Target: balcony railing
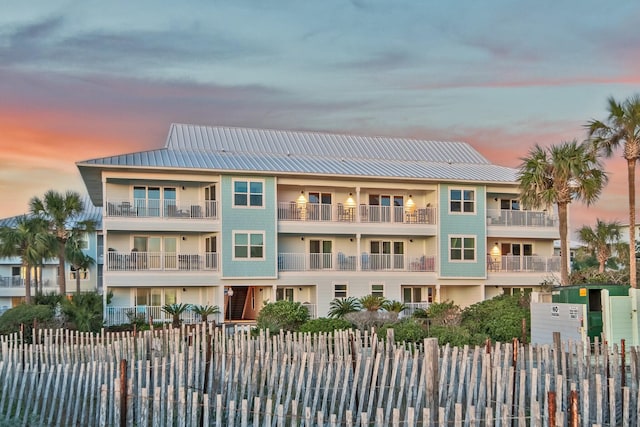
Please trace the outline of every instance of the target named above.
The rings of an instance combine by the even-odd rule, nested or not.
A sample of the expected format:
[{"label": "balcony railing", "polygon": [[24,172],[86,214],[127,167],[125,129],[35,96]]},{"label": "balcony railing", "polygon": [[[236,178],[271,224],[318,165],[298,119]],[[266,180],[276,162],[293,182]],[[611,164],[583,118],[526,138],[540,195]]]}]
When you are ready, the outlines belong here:
[{"label": "balcony railing", "polygon": [[278,204],[278,219],[284,221],[356,222],[359,216],[360,222],[371,223],[397,223],[420,224],[436,224],[436,208],[428,207],[408,209],[401,206],[388,206],[362,205],[358,208],[347,206],[341,203],[335,204],[323,204],[288,202]]},{"label": "balcony railing", "polygon": [[[336,254],[334,253],[313,254],[301,253],[280,253],[278,256],[278,271],[308,271],[321,270],[354,271],[358,269],[358,255],[350,255],[340,252]],[[435,256],[427,256],[411,257],[406,255],[374,254],[363,253],[360,257],[360,271],[378,271],[382,270],[403,271],[412,271],[431,272],[435,271]]]},{"label": "balcony railing", "polygon": [[[161,306],[107,306],[105,313],[105,317],[104,321],[106,326],[131,323],[135,320],[142,320],[148,323],[152,319],[154,323],[157,322],[167,323],[172,321],[172,316],[164,312]],[[183,323],[192,324],[201,322],[201,316],[190,310],[187,310],[179,316]],[[213,315],[209,315],[207,320],[222,320]]]},{"label": "balcony railing", "polygon": [[428,302],[417,302],[413,303],[409,302],[405,302],[404,305],[407,307],[400,313],[400,317],[404,318],[413,316],[413,314],[419,309],[426,310],[430,307]]},{"label": "balcony railing", "polygon": [[533,256],[516,256],[506,255],[508,256],[494,257],[489,258],[487,262],[487,271],[492,272],[559,272],[561,264],[561,258],[558,256],[548,256],[550,257],[531,255]]},{"label": "balcony railing", "polygon": [[558,227],[558,221],[556,217],[545,211],[526,211],[489,209],[487,212],[487,224],[491,226],[505,226],[528,227]]},{"label": "balcony railing", "polygon": [[112,271],[133,271],[166,270],[197,271],[204,270],[217,271],[219,268],[219,258],[218,253],[209,252],[203,255],[199,254],[183,253],[157,252],[138,252],[134,251],[127,253],[112,251],[108,251],[107,256],[107,270]]},{"label": "balcony railing", "polygon": [[[24,288],[25,284],[25,279],[17,276],[0,276],[0,288]],[[48,279],[47,279],[42,282],[42,288],[48,288],[52,287],[57,286]],[[36,282],[33,278],[30,282],[33,290],[34,288],[35,290]],[[40,286],[40,283],[37,284]]]},{"label": "balcony railing", "polygon": [[111,217],[139,217],[152,218],[156,217],[168,218],[201,219],[218,219],[217,201],[194,202],[190,201],[162,200],[132,199],[134,200],[110,200],[106,206],[106,216]]},{"label": "balcony railing", "polygon": [[317,317],[317,305],[315,304],[305,303],[301,303],[302,306],[306,307],[309,313],[311,319],[316,319]]}]

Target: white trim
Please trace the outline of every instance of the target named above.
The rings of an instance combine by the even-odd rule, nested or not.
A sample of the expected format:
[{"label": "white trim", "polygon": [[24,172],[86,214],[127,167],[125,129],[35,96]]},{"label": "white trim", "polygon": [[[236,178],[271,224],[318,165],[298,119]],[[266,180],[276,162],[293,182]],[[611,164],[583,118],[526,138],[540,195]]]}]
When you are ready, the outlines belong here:
[{"label": "white trim", "polygon": [[[349,297],[349,287],[348,282],[338,281],[340,282],[332,282],[332,293],[333,299],[341,298],[345,298]],[[336,286],[338,286],[339,285],[344,285],[345,287],[344,291],[340,290],[339,292],[345,292],[345,296],[339,296],[341,297],[336,296]]]},{"label": "white trim", "polygon": [[[245,209],[265,209],[266,202],[265,191],[266,186],[265,179],[257,178],[232,178],[231,190],[232,196],[232,208]],[[236,195],[235,186],[235,182],[245,182],[247,185],[247,191],[246,195],[247,199],[247,205],[237,205],[235,202]],[[262,199],[262,204],[254,206],[250,204],[251,196],[251,183],[261,183],[262,187],[261,197]],[[238,193],[241,194],[246,194],[244,193]]]},{"label": "white trim", "polygon": [[384,299],[385,295],[385,284],[384,282],[377,281],[373,282],[370,282],[370,294],[374,296],[374,286],[381,286],[382,288],[381,290],[375,291],[375,292],[380,293],[381,291],[382,295],[381,295]]},{"label": "white trim", "polygon": [[[448,243],[447,247],[448,255],[448,262],[453,263],[474,263],[478,261],[477,253],[478,249],[478,239],[477,235],[451,234],[448,237]],[[451,240],[455,238],[459,238],[462,239],[461,254],[461,259],[452,259],[451,256],[451,249],[452,251]],[[465,244],[464,246],[465,239],[474,239],[474,258],[470,260],[464,258]]]},{"label": "white trim", "polygon": [[[478,215],[478,201],[477,196],[478,192],[476,187],[450,186],[448,188],[448,213],[451,215]],[[473,192],[473,204],[474,208],[473,212],[464,212],[464,205],[465,202],[464,197],[464,191],[469,191]],[[460,211],[452,211],[451,208],[452,199],[451,196],[451,192],[457,190],[461,191],[461,198],[459,202],[461,202]]]},{"label": "white trim", "polygon": [[[264,261],[266,258],[266,232],[261,230],[232,230],[232,261]],[[243,234],[247,235],[247,258],[236,257],[236,235],[240,235],[238,234]],[[251,235],[262,235],[262,257],[251,257]]]}]

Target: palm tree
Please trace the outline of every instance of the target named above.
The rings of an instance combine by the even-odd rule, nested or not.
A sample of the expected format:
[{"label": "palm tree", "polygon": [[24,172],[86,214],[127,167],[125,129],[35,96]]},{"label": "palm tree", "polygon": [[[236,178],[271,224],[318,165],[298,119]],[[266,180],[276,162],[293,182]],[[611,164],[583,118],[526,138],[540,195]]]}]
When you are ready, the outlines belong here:
[{"label": "palm tree", "polygon": [[166,304],[162,307],[162,311],[172,316],[172,326],[175,328],[180,328],[181,322],[180,315],[191,308],[191,304],[179,303],[175,303],[173,304]]},{"label": "palm tree", "polygon": [[[211,306],[212,305],[197,305],[192,307],[192,311],[196,314],[201,316],[201,321],[205,323],[208,321],[208,316],[213,314],[217,314],[221,313],[219,306],[215,305]],[[215,320],[214,323],[215,326]]]},{"label": "palm tree", "polygon": [[74,270],[75,270],[76,290],[76,294],[80,294],[81,273],[95,264],[95,260],[84,252],[85,243],[81,236],[75,235],[71,235],[65,247],[65,256]]},{"label": "palm tree", "polygon": [[574,200],[582,201],[588,205],[596,201],[607,181],[607,177],[602,166],[593,152],[589,150],[587,145],[578,143],[574,140],[549,147],[542,147],[537,144],[530,150],[527,157],[523,159],[518,171],[518,179],[520,187],[520,198],[524,207],[536,209],[548,208],[553,204],[557,205],[559,221],[559,231],[561,243],[561,285],[567,285],[569,281],[568,276],[568,259],[569,251],[567,238],[568,232],[568,205]]},{"label": "palm tree", "polygon": [[79,219],[84,210],[84,206],[82,202],[81,197],[77,192],[68,191],[64,194],[51,190],[46,192],[43,198],[34,197],[30,203],[31,212],[35,215],[39,216],[47,221],[50,233],[56,237],[56,251],[59,262],[58,282],[60,295],[66,295],[65,267],[65,247],[67,242],[72,234],[86,233],[95,230],[95,222],[88,220],[80,221]]},{"label": "palm tree", "polygon": [[384,303],[383,308],[385,310],[392,313],[395,313],[399,314],[407,309],[407,305],[404,303],[399,301],[393,300],[389,300]]},{"label": "palm tree", "polygon": [[48,247],[51,243],[51,239],[47,232],[47,224],[41,218],[22,216],[17,219],[17,223],[15,227],[4,226],[0,230],[0,255],[8,257],[16,256],[20,258],[21,264],[25,271],[25,300],[27,304],[31,304],[31,271],[32,267],[37,266],[45,255]]},{"label": "palm tree", "polygon": [[595,254],[599,264],[599,272],[604,273],[606,263],[611,255],[613,246],[616,244],[620,237],[620,225],[616,222],[608,223],[597,219],[595,228],[585,225],[577,230],[580,240],[586,244],[589,251]]},{"label": "palm tree", "polygon": [[360,298],[360,303],[363,308],[367,311],[376,312],[384,308],[388,301],[383,297],[370,294]]},{"label": "palm tree", "polygon": [[359,300],[354,297],[349,297],[345,298],[336,298],[330,302],[330,307],[327,315],[331,318],[343,318],[346,314],[360,311],[362,307]]},{"label": "palm tree", "polygon": [[[616,148],[623,146],[623,156],[627,162],[629,221],[629,243],[631,248],[635,248],[636,238],[635,234],[636,220],[635,195],[635,169],[636,163],[640,157],[640,95],[635,95],[619,104],[612,96],[608,100],[608,107],[609,115],[605,121],[592,120],[587,125],[590,137],[595,149],[607,157],[611,156]],[[637,287],[636,261],[634,252],[630,251],[629,259],[630,281],[632,287]]]}]

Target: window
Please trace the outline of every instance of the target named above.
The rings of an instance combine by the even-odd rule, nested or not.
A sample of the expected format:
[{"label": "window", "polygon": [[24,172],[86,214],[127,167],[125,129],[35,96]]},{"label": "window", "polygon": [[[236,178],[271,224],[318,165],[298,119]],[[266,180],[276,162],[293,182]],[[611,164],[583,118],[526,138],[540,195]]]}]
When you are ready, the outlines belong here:
[{"label": "window", "polygon": [[475,237],[454,236],[456,237],[450,237],[450,261],[474,261],[476,258],[476,252]]},{"label": "window", "polygon": [[384,297],[384,284],[379,283],[375,283],[371,285],[371,295],[373,296],[380,297]]},{"label": "window", "polygon": [[501,210],[520,210],[520,204],[519,200],[515,199],[501,199]]},{"label": "window", "polygon": [[292,288],[279,288],[277,289],[276,290],[276,301],[278,301],[285,300],[293,302],[294,300],[294,289]]},{"label": "window", "polygon": [[264,183],[261,181],[251,181],[237,180],[233,182],[234,198],[234,206],[257,207],[263,207],[263,189]]},{"label": "window", "polygon": [[475,213],[475,190],[451,189],[450,192],[450,212],[467,213]]},{"label": "window", "polygon": [[234,232],[234,259],[264,259],[264,233],[262,232],[255,233],[245,232]]},{"label": "window", "polygon": [[346,298],[347,296],[347,284],[334,284],[334,298]]},{"label": "window", "polygon": [[77,278],[78,273],[79,275],[81,280],[86,280],[89,278],[89,274],[88,270],[83,268],[78,270],[72,266],[70,268],[70,276],[69,276],[71,280],[76,280]]}]

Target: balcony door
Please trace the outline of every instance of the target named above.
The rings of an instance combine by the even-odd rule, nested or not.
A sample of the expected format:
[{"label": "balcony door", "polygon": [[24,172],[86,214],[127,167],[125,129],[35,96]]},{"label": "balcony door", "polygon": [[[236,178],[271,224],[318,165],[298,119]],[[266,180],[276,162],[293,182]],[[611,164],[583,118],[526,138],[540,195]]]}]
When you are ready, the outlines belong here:
[{"label": "balcony door", "polygon": [[326,240],[310,240],[310,269],[332,269],[332,241]]},{"label": "balcony door", "polygon": [[370,221],[375,222],[390,222],[394,220],[397,221],[402,221],[403,215],[403,196],[385,195],[377,195],[373,194],[369,196]]},{"label": "balcony door", "polygon": [[371,267],[375,270],[398,269],[404,269],[404,242],[382,241],[370,241]]},{"label": "balcony door", "polygon": [[313,192],[309,192],[308,202],[306,207],[307,211],[307,219],[309,220],[330,221],[332,217],[332,197],[331,193]]},{"label": "balcony door", "polygon": [[205,187],[205,214],[207,218],[217,218],[216,193],[216,184]]},{"label": "balcony door", "polygon": [[217,236],[205,237],[205,249],[206,265],[205,263],[207,269],[217,269],[218,265],[217,250]]}]

